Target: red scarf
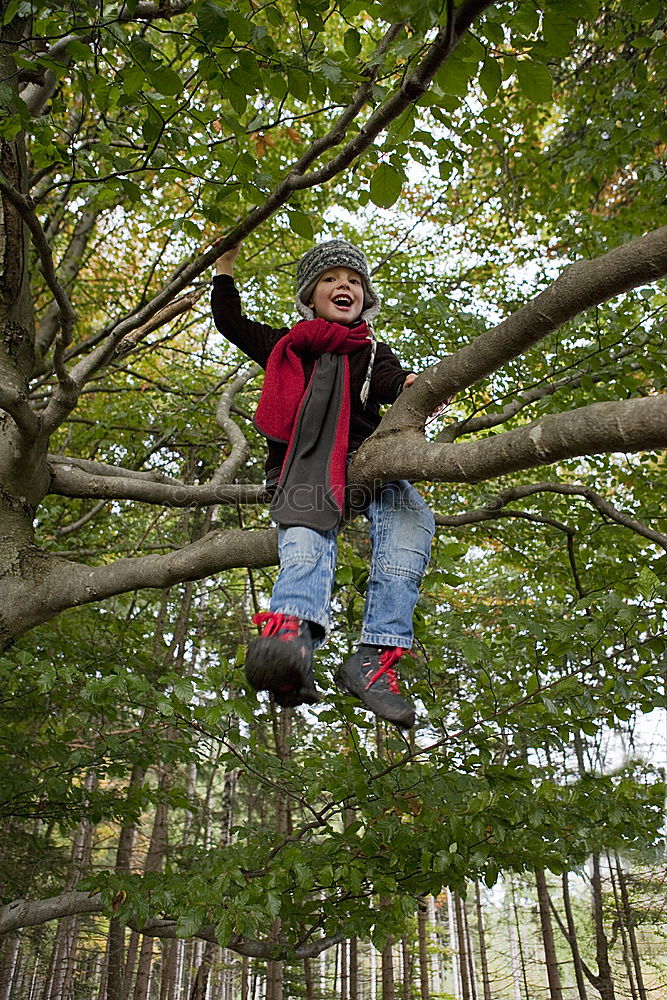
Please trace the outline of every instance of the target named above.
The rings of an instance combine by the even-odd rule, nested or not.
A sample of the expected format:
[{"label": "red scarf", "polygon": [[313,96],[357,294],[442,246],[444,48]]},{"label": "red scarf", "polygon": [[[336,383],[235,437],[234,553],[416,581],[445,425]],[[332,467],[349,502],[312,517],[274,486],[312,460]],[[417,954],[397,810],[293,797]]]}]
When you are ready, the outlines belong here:
[{"label": "red scarf", "polygon": [[[366,323],[351,328],[319,319],[298,323],[276,343],[268,359],[264,384],[255,417],[255,424],[264,436],[287,444],[287,451],[273,508],[278,524],[299,524],[325,531],[339,522],[343,512],[351,405],[350,394],[349,355],[369,345],[371,341]],[[317,362],[307,387],[301,358],[307,355],[316,356]],[[308,459],[302,462],[299,448],[304,438],[304,428],[309,438]],[[300,490],[298,509],[292,507],[288,494],[295,489]],[[334,502],[323,505],[315,496],[327,492]],[[325,419],[330,406],[337,406],[337,420]],[[307,489],[314,490],[312,504],[303,501]],[[338,356],[326,363],[323,355]]]}]

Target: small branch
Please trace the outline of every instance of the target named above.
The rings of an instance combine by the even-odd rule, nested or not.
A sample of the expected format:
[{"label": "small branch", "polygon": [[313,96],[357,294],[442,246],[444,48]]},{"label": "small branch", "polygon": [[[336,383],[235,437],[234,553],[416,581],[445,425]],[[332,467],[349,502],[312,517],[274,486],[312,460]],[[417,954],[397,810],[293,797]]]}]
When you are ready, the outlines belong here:
[{"label": "small branch", "polygon": [[107,505],[107,501],[102,500],[92,506],[93,507],[75,521],[68,524],[62,527],[56,528],[54,534],[58,539],[63,538],[75,533],[95,518]]},{"label": "small branch", "polygon": [[157,313],[146,323],[124,337],[117,346],[116,353],[119,358],[123,358],[128,354],[144,339],[150,334],[175,318],[184,314],[191,310],[204,294],[206,288],[200,288],[174,300]]},{"label": "small branch", "polygon": [[505,518],[523,519],[533,523],[541,524],[555,528],[569,535],[574,534],[574,529],[563,522],[556,519],[523,511],[491,510],[481,509],[457,515],[445,515],[439,514],[435,516],[436,525],[446,527],[457,527]]},{"label": "small branch", "polygon": [[545,492],[569,496],[578,496],[584,498],[604,516],[659,545],[667,551],[667,535],[650,528],[628,515],[620,511],[602,496],[591,488],[550,481],[546,481],[529,485],[513,487],[498,494],[492,503],[506,504],[525,497]]},{"label": "small branch", "polygon": [[246,459],[250,450],[246,437],[235,422],[231,418],[230,413],[236,394],[253,378],[262,370],[258,365],[252,365],[249,370],[240,373],[221,395],[216,410],[216,421],[225,434],[231,445],[231,452],[225,461],[220,465],[211,478],[211,486],[218,487],[231,482]]}]

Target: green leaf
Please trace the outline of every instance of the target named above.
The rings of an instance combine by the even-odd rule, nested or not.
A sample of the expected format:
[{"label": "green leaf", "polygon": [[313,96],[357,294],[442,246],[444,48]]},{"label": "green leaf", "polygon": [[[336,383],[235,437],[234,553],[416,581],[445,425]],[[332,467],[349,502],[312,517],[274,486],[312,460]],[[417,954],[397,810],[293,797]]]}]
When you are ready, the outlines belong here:
[{"label": "green leaf", "polygon": [[183,84],[179,75],[172,68],[165,66],[150,67],[147,70],[148,77],[153,87],[160,93],[166,96],[174,96],[181,93],[183,89]]},{"label": "green leaf", "polygon": [[314,236],[314,232],[312,222],[309,216],[302,212],[297,210],[293,210],[288,213],[289,222],[291,230],[299,236],[307,240],[312,240]]},{"label": "green leaf", "polygon": [[212,0],[206,0],[199,9],[197,13],[197,24],[200,31],[207,42],[222,42],[227,36],[229,29],[229,20],[225,8]]},{"label": "green leaf", "polygon": [[389,208],[394,204],[400,195],[404,179],[404,174],[386,162],[381,162],[373,173],[370,185],[370,198],[378,207]]},{"label": "green leaf", "polygon": [[530,60],[519,60],[516,66],[518,81],[522,91],[529,100],[535,103],[543,103],[552,100],[552,77],[546,65]]},{"label": "green leaf", "polygon": [[485,61],[479,76],[480,87],[489,101],[494,98],[500,87],[502,80],[502,72],[499,63],[493,58],[488,57]]},{"label": "green leaf", "polygon": [[361,42],[359,34],[357,30],[353,28],[349,28],[345,33],[343,40],[344,49],[348,56],[353,59],[357,57],[361,50]]}]

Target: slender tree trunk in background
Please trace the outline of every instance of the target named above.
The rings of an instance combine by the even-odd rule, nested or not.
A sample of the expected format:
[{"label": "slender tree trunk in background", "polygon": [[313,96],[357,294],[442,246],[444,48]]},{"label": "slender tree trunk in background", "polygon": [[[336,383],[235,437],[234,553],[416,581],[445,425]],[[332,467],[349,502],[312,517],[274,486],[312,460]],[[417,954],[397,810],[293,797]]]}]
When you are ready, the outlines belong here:
[{"label": "slender tree trunk in background", "polygon": [[[272,718],[276,755],[281,762],[288,762],[291,756],[291,742],[293,710],[289,708],[284,708],[278,711],[275,705],[272,705]],[[267,961],[267,1000],[283,1000],[283,963],[279,961]],[[275,799],[276,821],[276,832],[279,837],[290,835],[292,831],[292,824],[289,803],[285,795],[277,790]],[[273,921],[271,936],[275,941],[279,938],[281,926],[280,918]]]},{"label": "slender tree trunk in background", "polygon": [[356,936],[349,940],[349,963],[350,985],[349,989],[350,995],[350,1000],[360,1000],[359,968],[358,941]]},{"label": "slender tree trunk in background", "polygon": [[396,1000],[395,995],[393,955],[393,940],[390,936],[387,941],[383,950],[381,962],[382,976],[382,1000]]},{"label": "slender tree trunk in background", "polygon": [[465,938],[465,928],[463,915],[461,898],[457,892],[452,892],[455,930],[458,948],[460,981],[461,985],[461,992],[462,1000],[471,1000],[470,986],[468,966],[467,945]]},{"label": "slender tree trunk in background", "polygon": [[[107,985],[106,996],[107,1000],[125,1000],[127,993],[125,986],[126,957],[125,952],[125,926],[116,918],[111,918],[109,925],[108,946]],[[121,829],[117,848],[115,869],[117,873],[126,874],[130,872],[136,825],[135,821],[127,821]],[[135,764],[130,777],[128,788],[128,798],[143,782],[146,768]]]},{"label": "slender tree trunk in background", "polygon": [[20,938],[18,933],[12,933],[5,938],[2,954],[2,961],[0,965],[0,1000],[9,1000],[10,995],[15,976],[16,965],[19,952],[20,942]]},{"label": "slender tree trunk in background", "polygon": [[441,980],[440,943],[436,929],[437,923],[435,901],[434,896],[430,895],[427,897],[428,907],[429,939],[431,945],[430,980],[429,985],[430,991],[437,994],[441,991]]},{"label": "slender tree trunk in background", "polygon": [[349,978],[348,947],[347,940],[342,941],[340,946],[341,962],[341,985],[340,996],[341,1000],[349,1000]]},{"label": "slender tree trunk in background", "polygon": [[480,887],[478,880],[475,883],[475,899],[476,917],[479,945],[480,961],[482,976],[483,996],[485,1000],[492,1000],[488,963],[488,958],[486,944],[486,937]]},{"label": "slender tree trunk in background", "polygon": [[550,995],[550,1000],[562,1000],[562,988],[551,919],[548,888],[544,868],[535,868],[540,923]]},{"label": "slender tree trunk in background", "polygon": [[[73,973],[79,934],[80,920],[78,916],[70,916],[62,919],[59,923],[54,942],[51,966],[51,974],[44,993],[44,1000],[63,1000],[68,991]],[[79,824],[72,844],[70,873],[64,891],[71,891],[75,889],[85,869],[89,867],[93,833],[93,826],[89,819],[83,819]],[[98,781],[96,774],[90,773],[85,780],[85,791],[91,793],[95,788]]]},{"label": "slender tree trunk in background", "polygon": [[630,989],[631,1000],[638,1000],[638,995],[635,983],[634,971],[627,930],[626,926],[617,882],[613,867],[609,856],[607,853],[607,861],[610,875],[610,879],[614,900],[616,913],[616,917],[614,921],[614,928],[618,928],[621,939],[623,959],[628,982]]},{"label": "slender tree trunk in background", "polygon": [[401,940],[403,973],[402,984],[402,1000],[411,1000],[414,957],[410,943],[404,935]]},{"label": "slender tree trunk in background", "polygon": [[[144,868],[145,873],[161,871],[168,844],[168,834],[169,808],[167,802],[159,801],[156,807],[152,833]],[[150,981],[154,946],[153,938],[146,936],[142,937],[134,989],[134,1000],[147,1000]],[[165,767],[161,774],[158,787],[161,793],[167,793],[171,780],[171,767]],[[129,979],[125,985],[129,995]]]},{"label": "slender tree trunk in background", "polygon": [[309,958],[303,959],[304,976],[306,1000],[315,1000],[315,987],[311,961]]},{"label": "slender tree trunk in background", "polygon": [[615,853],[615,862],[624,920],[628,933],[638,992],[640,1000],[647,1000],[647,994],[643,978],[640,955],[635,928],[635,920],[629,898],[626,875],[623,869],[619,855]]},{"label": "slender tree trunk in background", "polygon": [[137,931],[132,931],[130,935],[125,964],[125,968],[123,977],[124,987],[126,991],[124,996],[129,996],[130,987],[133,979],[139,943],[140,936]]},{"label": "slender tree trunk in background", "polygon": [[162,955],[159,1000],[174,1000],[175,994],[177,963],[177,941],[174,939],[165,939],[162,943]]},{"label": "slender tree trunk in background", "polygon": [[199,963],[190,994],[190,1000],[206,1000],[207,989],[211,966],[213,961],[216,945],[212,942],[207,941],[205,945],[201,959]]},{"label": "slender tree trunk in background", "polygon": [[477,993],[476,972],[474,946],[470,928],[467,910],[466,901],[462,898],[461,906],[465,930],[466,949],[471,996],[472,1000],[477,1000]]},{"label": "slender tree trunk in background", "polygon": [[609,957],[608,942],[605,931],[603,917],[603,905],[602,884],[600,868],[600,857],[597,852],[592,858],[592,901],[593,917],[595,932],[596,956],[598,967],[598,974],[596,986],[603,1000],[615,1000],[615,994],[611,968]]},{"label": "slender tree trunk in background", "polygon": [[420,1000],[430,1000],[429,981],[429,966],[427,944],[427,913],[426,904],[424,899],[420,899],[417,917],[418,929],[418,945],[420,980]]},{"label": "slender tree trunk in background", "polygon": [[521,1000],[521,976],[523,972],[524,983],[526,987],[525,1000],[528,1000],[528,989],[525,978],[526,972],[523,961],[523,948],[521,944],[521,937],[518,932],[519,922],[516,907],[516,898],[514,892],[514,883],[510,875],[510,880],[506,883],[509,887],[509,892],[505,891],[505,904],[507,911],[507,930],[510,946],[510,959],[512,966],[512,978],[514,982],[514,994],[517,1000]]},{"label": "slender tree trunk in background", "polygon": [[576,927],[573,914],[569,889],[568,873],[564,872],[561,879],[563,900],[568,932],[567,939],[571,950],[579,1000],[588,1000],[581,957],[579,949]]},{"label": "slender tree trunk in background", "polygon": [[249,962],[248,958],[244,956],[241,963],[241,1000],[249,1000]]}]

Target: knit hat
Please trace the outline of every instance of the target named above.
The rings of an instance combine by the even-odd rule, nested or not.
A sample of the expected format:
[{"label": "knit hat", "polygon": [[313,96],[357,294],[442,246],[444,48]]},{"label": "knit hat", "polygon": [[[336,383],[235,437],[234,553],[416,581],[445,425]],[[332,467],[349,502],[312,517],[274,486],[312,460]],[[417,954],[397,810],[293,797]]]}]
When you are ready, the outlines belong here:
[{"label": "knit hat", "polygon": [[298,313],[308,320],[315,318],[313,310],[308,304],[318,280],[326,271],[338,267],[346,267],[359,273],[362,279],[364,290],[364,305],[359,320],[369,322],[377,315],[380,308],[380,299],[371,281],[367,259],[363,251],[346,241],[338,238],[316,245],[301,258],[297,268],[295,302]]}]

